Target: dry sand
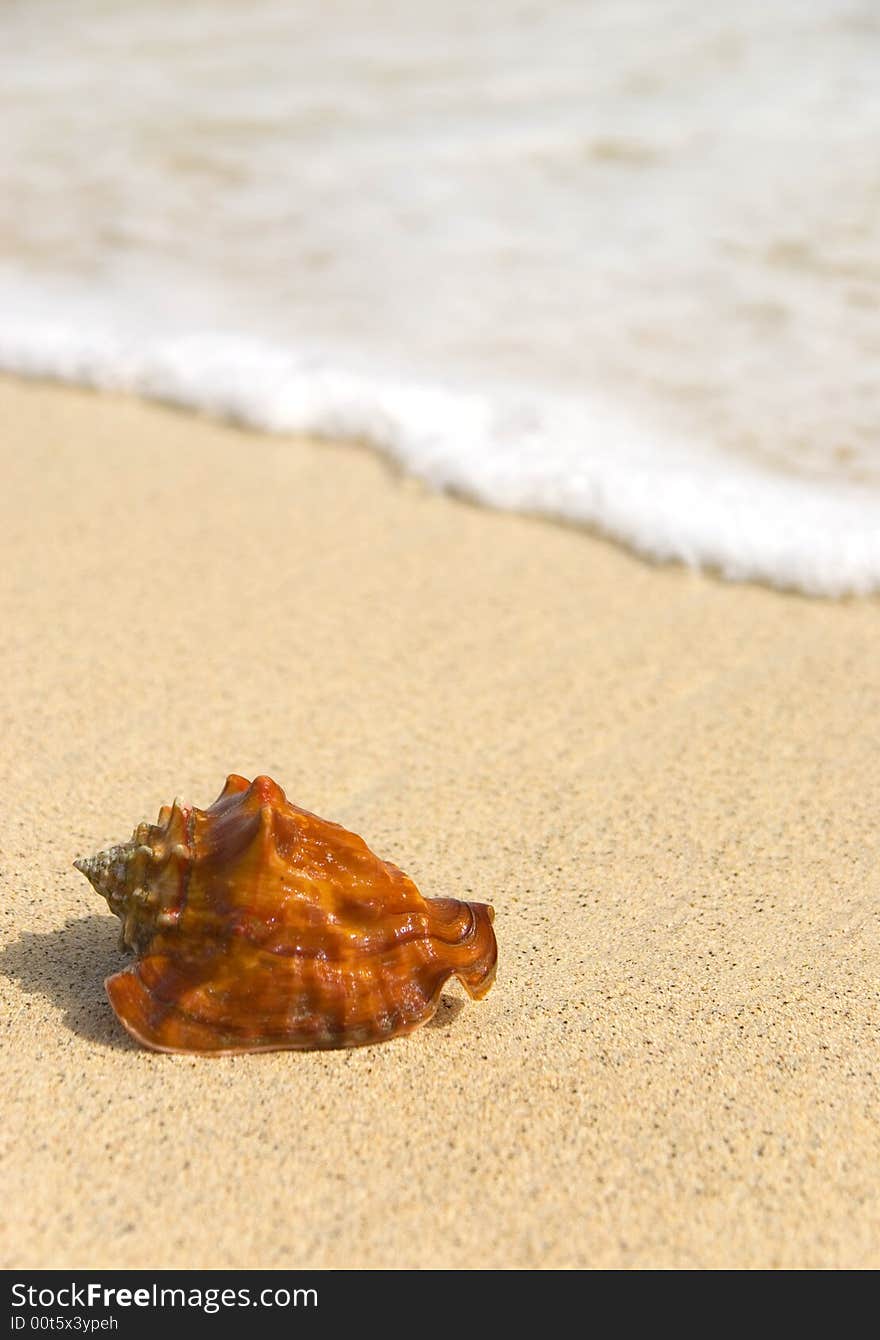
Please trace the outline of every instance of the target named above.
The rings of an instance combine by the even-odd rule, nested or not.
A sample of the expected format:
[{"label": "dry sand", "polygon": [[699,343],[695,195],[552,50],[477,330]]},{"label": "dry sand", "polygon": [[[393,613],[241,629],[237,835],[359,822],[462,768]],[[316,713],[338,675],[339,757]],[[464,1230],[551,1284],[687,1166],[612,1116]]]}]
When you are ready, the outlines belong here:
[{"label": "dry sand", "polygon": [[[2,779],[4,1265],[24,1266],[880,1266],[880,1000],[880,602],[822,603],[648,566],[587,534],[477,509],[405,483],[364,449],[254,436],[132,401],[2,383]],[[176,793],[207,805],[229,771],[272,774],[296,801],[351,826],[415,877],[426,895],[469,894],[495,903],[501,958],[497,985],[481,1005],[451,990],[435,1022],[409,1039],[353,1052],[178,1059],[138,1050],[114,1021],[101,980],[120,965],[115,922],[70,861],[119,838]]]}]

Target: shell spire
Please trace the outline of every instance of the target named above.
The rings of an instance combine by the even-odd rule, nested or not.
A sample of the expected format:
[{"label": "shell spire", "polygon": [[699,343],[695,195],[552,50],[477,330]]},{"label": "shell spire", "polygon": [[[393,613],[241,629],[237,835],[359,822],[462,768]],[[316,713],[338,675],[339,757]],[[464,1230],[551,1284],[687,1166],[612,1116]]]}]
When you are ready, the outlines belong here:
[{"label": "shell spire", "polygon": [[161,808],[157,825],[139,824],[130,841],[75,863],[122,921],[121,943],[136,955],[135,963],[106,981],[108,997],[123,1025],[141,1044],[161,1051],[223,1054],[286,1048],[331,1048],[366,1044],[409,1033],[434,1013],[445,981],[456,975],[473,998],[485,996],[494,981],[497,953],[491,906],[448,898],[426,899],[399,868],[378,858],[360,837],[289,802],[280,786],[266,775],[252,781],[232,773],[214,804],[204,811],[179,802]]}]

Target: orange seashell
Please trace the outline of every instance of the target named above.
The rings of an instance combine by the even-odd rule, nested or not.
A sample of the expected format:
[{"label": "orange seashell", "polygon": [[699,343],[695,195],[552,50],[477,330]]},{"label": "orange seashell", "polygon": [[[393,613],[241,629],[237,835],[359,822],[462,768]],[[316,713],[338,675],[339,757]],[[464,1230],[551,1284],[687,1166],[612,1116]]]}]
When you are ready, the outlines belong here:
[{"label": "orange seashell", "polygon": [[445,898],[426,900],[402,871],[375,856],[360,837],[288,802],[281,788],[267,776],[249,781],[231,774],[218,800],[205,811],[178,802],[161,808],[158,825],[139,824],[129,842],[75,863],[122,921],[121,946],[135,952],[136,963],[106,980],[107,995],[121,1023],[141,1044],[160,1051],[221,1054],[290,1048],[330,1048],[365,1045],[408,1033],[433,1015],[444,983],[455,974],[473,998],[485,996],[494,981],[497,954],[491,906]]}]

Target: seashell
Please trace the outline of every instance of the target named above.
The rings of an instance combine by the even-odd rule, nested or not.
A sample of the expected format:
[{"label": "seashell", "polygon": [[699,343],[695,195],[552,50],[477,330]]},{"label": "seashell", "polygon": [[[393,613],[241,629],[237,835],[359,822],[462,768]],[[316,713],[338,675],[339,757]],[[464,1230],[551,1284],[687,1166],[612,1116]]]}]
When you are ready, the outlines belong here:
[{"label": "seashell", "polygon": [[221,1054],[290,1048],[330,1048],[365,1045],[408,1033],[435,1013],[444,983],[455,974],[473,998],[483,998],[494,981],[497,953],[491,906],[446,898],[424,899],[412,881],[395,866],[379,859],[360,837],[291,803],[271,778],[230,776],[216,802],[204,811],[180,802],[161,808],[157,825],[139,824],[130,841],[75,863],[121,920],[120,946],[135,953],[135,963],[105,981],[109,1001],[124,1027],[143,1045],[160,1051]]}]

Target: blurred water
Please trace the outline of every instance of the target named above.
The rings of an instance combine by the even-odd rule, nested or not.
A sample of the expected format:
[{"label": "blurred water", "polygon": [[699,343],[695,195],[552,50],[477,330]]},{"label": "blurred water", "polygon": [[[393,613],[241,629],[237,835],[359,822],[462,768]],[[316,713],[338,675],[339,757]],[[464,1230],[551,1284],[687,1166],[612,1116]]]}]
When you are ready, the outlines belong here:
[{"label": "blurred water", "polygon": [[648,552],[823,593],[880,586],[880,10],[871,0],[743,3],[728,11],[693,0],[620,0],[463,3],[459,0],[201,0],[8,0],[1,10],[0,361],[8,368],[131,387],[274,427],[368,436],[424,476],[494,503],[591,522]]}]

